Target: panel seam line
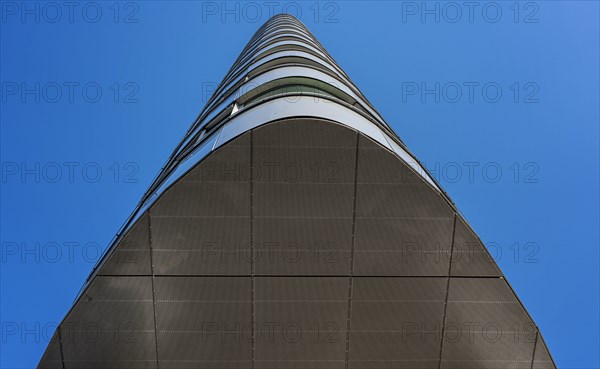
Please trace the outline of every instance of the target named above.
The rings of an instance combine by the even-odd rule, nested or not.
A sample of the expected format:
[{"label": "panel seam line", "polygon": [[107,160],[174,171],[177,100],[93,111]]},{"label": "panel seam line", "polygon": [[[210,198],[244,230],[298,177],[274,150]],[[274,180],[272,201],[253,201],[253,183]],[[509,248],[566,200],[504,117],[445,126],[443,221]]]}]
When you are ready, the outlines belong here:
[{"label": "panel seam line", "polygon": [[61,364],[62,369],[65,369],[64,356],[62,341],[61,327],[59,326],[57,329],[58,339],[59,343],[59,347],[61,356]]},{"label": "panel seam line", "polygon": [[155,286],[154,281],[155,277],[154,268],[153,254],[152,239],[151,222],[150,209],[148,212],[148,230],[150,254],[151,278],[152,297],[153,303],[153,315],[155,332],[155,347],[157,368],[160,369],[158,346],[158,333],[157,320],[156,309]]},{"label": "panel seam line", "polygon": [[251,324],[252,336],[251,343],[251,368],[255,369],[255,346],[256,342],[255,315],[255,266],[254,260],[255,256],[254,247],[254,214],[253,207],[254,203],[253,199],[254,179],[254,162],[253,153],[254,149],[253,136],[253,130],[250,130],[250,204],[250,274],[251,276],[250,280],[251,286]]},{"label": "panel seam line", "polygon": [[540,333],[538,328],[536,325],[536,333],[533,347],[533,351],[532,356],[530,368],[533,369],[534,364],[535,360],[535,354],[536,354],[538,338]]},{"label": "panel seam line", "polygon": [[360,135],[358,131],[356,133],[356,151],[355,155],[354,188],[353,204],[352,225],[352,235],[350,255],[350,269],[348,293],[347,325],[346,334],[345,368],[349,369],[350,342],[351,320],[352,307],[353,287],[354,258],[355,240],[355,230],[357,194],[358,158],[359,152],[359,141]]},{"label": "panel seam line", "polygon": [[449,294],[449,289],[450,285],[452,264],[456,226],[457,213],[454,211],[453,222],[453,226],[451,240],[450,256],[448,270],[446,289],[443,312],[442,321],[439,356],[438,365],[438,369],[441,369],[441,366],[443,355],[444,340],[446,320],[447,316],[447,309]]}]

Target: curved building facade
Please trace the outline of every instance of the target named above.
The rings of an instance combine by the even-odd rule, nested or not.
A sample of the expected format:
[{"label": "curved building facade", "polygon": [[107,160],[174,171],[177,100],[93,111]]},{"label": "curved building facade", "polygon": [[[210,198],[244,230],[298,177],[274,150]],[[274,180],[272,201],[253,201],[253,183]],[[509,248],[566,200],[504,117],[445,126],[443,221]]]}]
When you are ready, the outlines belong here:
[{"label": "curved building facade", "polygon": [[484,246],[438,183],[433,179],[305,26],[290,15],[277,15],[264,24],[251,39],[89,277],[75,303],[58,328],[38,368],[341,368],[469,368],[546,369],[555,368],[540,332]]}]

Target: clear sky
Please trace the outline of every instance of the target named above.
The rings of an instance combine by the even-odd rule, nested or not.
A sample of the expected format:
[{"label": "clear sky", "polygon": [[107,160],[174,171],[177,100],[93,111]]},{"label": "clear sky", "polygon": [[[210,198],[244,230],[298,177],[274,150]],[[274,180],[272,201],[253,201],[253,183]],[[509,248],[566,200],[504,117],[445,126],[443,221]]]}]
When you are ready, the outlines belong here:
[{"label": "clear sky", "polygon": [[65,315],[102,249],[106,247],[207,99],[256,29],[275,11],[293,13],[305,23],[409,147],[435,175],[485,243],[540,328],[559,368],[598,368],[599,326],[599,7],[597,1],[397,2],[347,1],[333,2],[162,2],[0,2],[1,123],[1,337],[0,368],[34,368],[56,325]]}]

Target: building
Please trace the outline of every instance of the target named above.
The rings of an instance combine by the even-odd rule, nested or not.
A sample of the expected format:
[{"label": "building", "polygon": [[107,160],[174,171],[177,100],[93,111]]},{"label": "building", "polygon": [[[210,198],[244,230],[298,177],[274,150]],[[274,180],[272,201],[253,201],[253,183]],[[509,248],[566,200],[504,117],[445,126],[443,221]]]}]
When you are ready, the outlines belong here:
[{"label": "building", "polygon": [[278,15],[268,21],[253,36],[106,253],[91,274],[77,300],[60,325],[39,364],[39,368],[445,368],[487,368],[538,369],[555,368],[541,334],[490,255],[442,188],[438,185],[304,25],[289,15]]}]

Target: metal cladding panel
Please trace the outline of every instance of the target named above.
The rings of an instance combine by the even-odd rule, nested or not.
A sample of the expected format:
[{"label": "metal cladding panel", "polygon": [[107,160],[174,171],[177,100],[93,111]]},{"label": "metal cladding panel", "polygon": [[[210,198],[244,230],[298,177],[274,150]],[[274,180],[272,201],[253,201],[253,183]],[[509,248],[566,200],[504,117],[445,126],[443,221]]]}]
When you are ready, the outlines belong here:
[{"label": "metal cladding panel", "polygon": [[433,190],[424,183],[420,184],[409,184],[357,183],[357,219],[366,218],[378,218],[382,219],[393,218],[422,218],[426,219],[437,218],[451,218],[452,214],[451,210],[438,194],[437,198]]},{"label": "metal cladding panel", "polygon": [[249,274],[251,261],[250,237],[251,233],[250,204],[250,134],[246,133],[211,154],[164,194],[163,198],[151,209],[151,225],[154,271],[155,275],[212,275]]},{"label": "metal cladding panel", "polygon": [[62,355],[59,338],[58,329],[53,335],[44,353],[40,362],[39,369],[63,369],[62,359]]},{"label": "metal cladding panel", "polygon": [[97,276],[60,327],[65,368],[156,368],[156,351],[154,325],[154,318],[151,277],[115,277]]},{"label": "metal cladding panel", "polygon": [[277,218],[281,217],[306,218],[347,218],[352,222],[352,214],[353,184],[305,184],[291,183],[287,184],[267,183],[255,183],[254,188],[254,213],[256,218],[266,217]]},{"label": "metal cladding panel", "polygon": [[251,330],[251,277],[191,277],[155,277],[156,321],[158,332],[158,355],[160,367],[173,368],[250,368],[252,356]]},{"label": "metal cladding panel", "polygon": [[474,333],[471,339],[467,338],[465,334],[454,337],[449,341],[448,336],[453,332],[449,332],[446,336],[444,347],[444,356],[447,351],[453,352],[443,357],[441,368],[446,369],[531,369],[531,357],[533,349],[533,340],[528,347],[527,345],[515,343],[514,340],[520,340],[529,339],[528,336],[520,335],[514,338],[506,336],[491,340],[480,336],[478,332]]},{"label": "metal cladding panel", "polygon": [[370,218],[356,219],[356,235],[354,261],[355,260],[355,275],[428,276],[437,276],[448,275],[453,218],[424,219],[390,218],[384,219]]},{"label": "metal cladding panel", "polygon": [[535,326],[528,316],[503,278],[451,278],[449,286],[442,360],[442,368],[497,368],[520,369],[530,368],[532,360],[537,331]]},{"label": "metal cladding panel", "polygon": [[383,149],[383,147],[371,139],[360,133],[359,146],[360,153],[359,156],[359,170],[357,174],[357,182],[363,184],[367,184],[371,183],[376,184],[420,184],[423,182],[418,174],[409,166],[400,161],[397,156],[388,150]]},{"label": "metal cladding panel", "polygon": [[250,244],[250,217],[239,217],[167,218],[155,217],[152,224],[153,234],[153,255],[156,275],[206,275],[249,274],[251,253]]},{"label": "metal cladding panel", "polygon": [[75,336],[76,342],[67,347],[63,344],[64,350],[64,369],[150,369],[157,368],[155,341],[154,331],[150,332],[130,332],[120,333],[127,338],[120,339],[112,337],[104,336],[92,339],[86,338],[83,334]]},{"label": "metal cladding panel", "polygon": [[269,147],[273,146],[290,147],[308,147],[332,149],[333,148],[356,148],[356,134],[343,125],[331,123],[331,122],[312,118],[310,119],[294,119],[272,123],[259,127],[254,130],[253,143],[254,147]]},{"label": "metal cladding panel", "polygon": [[477,237],[459,216],[456,222],[452,260],[452,268],[451,272],[452,276],[470,276],[474,277],[483,276],[502,276],[502,274],[493,260],[485,247]]},{"label": "metal cladding panel", "polygon": [[238,137],[227,143],[225,147],[220,147],[213,152],[187,174],[183,180],[190,182],[198,181],[203,182],[215,182],[219,183],[224,182],[248,183],[250,179],[250,133],[245,133]]},{"label": "metal cladding panel", "polygon": [[[276,146],[278,142],[274,141],[270,147],[253,146],[253,167],[255,175],[254,183],[292,184],[297,183],[330,185],[346,183],[353,184],[355,173],[355,159],[356,147],[338,147],[292,146]],[[255,134],[261,134],[259,129]]]},{"label": "metal cladding panel", "polygon": [[433,336],[438,334],[434,332],[430,334],[429,339],[430,343],[423,344],[420,339],[409,339],[405,332],[380,332],[373,334],[364,334],[358,335],[353,333],[350,338],[352,347],[350,354],[349,368],[358,369],[437,369],[439,362],[439,343],[433,343]]},{"label": "metal cladding panel", "polygon": [[[65,368],[270,368],[400,368],[531,368],[545,369],[553,364],[541,342],[533,362],[537,330],[503,278],[488,273],[493,261],[474,258],[470,266],[459,257],[467,249],[462,245],[481,245],[474,234],[429,185],[421,179],[405,181],[388,173],[377,179],[375,171],[365,178],[361,169],[385,164],[389,171],[408,170],[399,158],[385,159],[393,153],[361,136],[357,151],[357,132],[331,123],[306,124],[303,134],[295,121],[270,124],[245,135],[220,148],[169,189],[159,201],[125,236],[124,241],[150,242],[154,264],[153,277],[98,275],[61,326]],[[278,163],[294,163],[300,168],[321,164],[340,160],[337,183],[286,182],[286,177],[272,171],[266,179],[251,169]],[[346,186],[350,192],[326,193],[316,200],[310,187]],[[449,263],[449,248],[455,223],[453,263]],[[372,191],[385,193],[386,201],[374,201]],[[322,137],[340,138],[327,149]],[[296,136],[316,138],[301,146]],[[89,325],[102,334],[90,340]],[[487,278],[463,276],[464,269]],[[282,128],[290,127],[296,135],[287,136]],[[110,260],[100,272],[115,266]],[[243,175],[245,165],[253,175]],[[357,197],[354,203],[355,176]],[[119,271],[139,272],[134,268]],[[421,209],[421,199],[428,205]]]},{"label": "metal cladding panel", "polygon": [[547,347],[543,339],[538,332],[538,338],[536,344],[534,359],[532,369],[557,369],[553,362],[551,358]]},{"label": "metal cladding panel", "polygon": [[352,223],[356,146],[356,133],[341,126],[321,121],[296,119],[263,126],[254,130],[252,155],[254,172],[253,185],[253,244],[255,252],[255,270],[256,274],[299,275],[348,275],[350,271],[350,253],[352,238]]},{"label": "metal cladding panel", "polygon": [[450,250],[452,239],[453,211],[440,195],[391,152],[360,134],[358,156],[355,245],[355,275],[406,276],[422,275],[427,276],[446,276],[449,270]]},{"label": "metal cladding panel", "polygon": [[255,272],[259,274],[280,275],[348,275],[350,270],[350,254],[352,239],[352,222],[347,219],[307,219],[285,218],[254,219],[254,256]]},{"label": "metal cladding panel", "polygon": [[349,363],[350,368],[436,368],[439,360],[440,341],[447,281],[442,278],[378,278],[354,278],[353,283]]},{"label": "metal cladding panel", "polygon": [[[380,145],[361,134],[359,142],[359,154],[357,180],[357,218],[452,218],[453,211],[444,198],[422,179],[416,176],[403,180],[407,176],[399,175],[399,180],[391,181],[389,175],[385,174],[366,176],[362,172],[367,168],[378,165],[381,155],[388,155],[393,157],[392,153],[386,150]],[[395,157],[395,161],[390,159],[385,170],[403,173],[410,170],[406,164]],[[374,151],[379,151],[377,155],[368,155]]]},{"label": "metal cladding panel", "polygon": [[343,368],[345,364],[349,277],[255,277],[255,314],[256,324],[255,347],[255,360],[257,368]]},{"label": "metal cladding panel", "polygon": [[151,210],[151,217],[215,217],[248,216],[249,208],[249,183],[222,182],[203,182],[179,181],[169,190],[165,192]]},{"label": "metal cladding panel", "polygon": [[99,272],[100,275],[151,275],[150,239],[149,217],[146,212],[127,233],[123,238]]}]

